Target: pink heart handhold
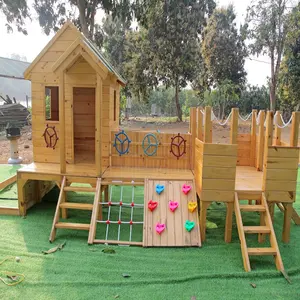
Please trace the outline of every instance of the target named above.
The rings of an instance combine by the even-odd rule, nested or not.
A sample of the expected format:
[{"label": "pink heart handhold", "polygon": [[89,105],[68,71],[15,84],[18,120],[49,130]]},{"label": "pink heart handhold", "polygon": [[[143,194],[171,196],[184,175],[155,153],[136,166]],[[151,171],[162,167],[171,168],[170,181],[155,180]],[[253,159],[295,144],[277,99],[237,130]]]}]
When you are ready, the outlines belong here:
[{"label": "pink heart handhold", "polygon": [[189,185],[184,184],[182,187],[182,192],[186,195],[190,192],[191,188],[191,186]]},{"label": "pink heart handhold", "polygon": [[169,201],[169,209],[173,212],[176,210],[179,205],[180,204],[176,201]]},{"label": "pink heart handhold", "polygon": [[156,231],[159,235],[160,234],[165,230],[166,226],[165,224],[157,223],[156,226]]}]

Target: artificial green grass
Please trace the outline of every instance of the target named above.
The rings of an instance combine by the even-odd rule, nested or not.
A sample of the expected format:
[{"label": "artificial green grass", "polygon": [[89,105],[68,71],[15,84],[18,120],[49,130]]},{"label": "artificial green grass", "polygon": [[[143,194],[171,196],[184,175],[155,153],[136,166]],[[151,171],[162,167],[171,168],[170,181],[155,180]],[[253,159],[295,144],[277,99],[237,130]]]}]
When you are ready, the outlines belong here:
[{"label": "artificial green grass", "polygon": [[[106,245],[87,245],[88,232],[59,230],[54,245],[67,241],[63,250],[45,256],[41,252],[54,246],[48,242],[57,198],[57,191],[53,190],[43,202],[30,209],[26,218],[10,216],[0,216],[1,233],[0,238],[0,260],[8,256],[21,256],[21,263],[7,262],[0,266],[0,275],[2,270],[16,271],[25,275],[25,281],[14,287],[8,287],[0,282],[0,291],[1,299],[153,299],[192,299],[227,299],[300,299],[300,226],[291,225],[291,241],[288,245],[281,242],[283,215],[277,208],[275,212],[275,228],[284,265],[293,283],[288,283],[276,269],[272,257],[251,257],[252,272],[248,273],[244,272],[237,230],[234,222],[232,243],[226,245],[224,238],[225,206],[213,204],[208,213],[209,220],[216,223],[218,228],[207,231],[207,239],[202,248],[148,248],[121,246],[112,246],[116,254],[106,254],[101,251]],[[72,211],[69,219],[88,223],[88,212]],[[245,224],[254,224],[259,217],[255,214],[244,214]],[[143,188],[136,188],[137,202],[142,201]],[[295,207],[300,213],[300,186],[298,187],[298,197]],[[124,195],[130,202],[131,196],[131,188],[125,188]],[[136,240],[141,239],[141,231],[137,230],[133,235]],[[114,207],[111,217],[118,217],[118,208]],[[81,195],[71,194],[72,201],[78,201]],[[134,219],[141,217],[142,211],[135,210]],[[103,238],[104,228],[100,226],[97,234]],[[118,189],[116,191],[113,201],[119,201]],[[253,234],[249,244],[254,245],[256,238]],[[124,224],[124,238],[128,236],[128,230]],[[130,274],[130,278],[123,278],[122,273]],[[108,208],[104,208],[104,218]],[[256,288],[252,288],[251,283],[256,284]],[[116,234],[116,230],[111,231]]]}]

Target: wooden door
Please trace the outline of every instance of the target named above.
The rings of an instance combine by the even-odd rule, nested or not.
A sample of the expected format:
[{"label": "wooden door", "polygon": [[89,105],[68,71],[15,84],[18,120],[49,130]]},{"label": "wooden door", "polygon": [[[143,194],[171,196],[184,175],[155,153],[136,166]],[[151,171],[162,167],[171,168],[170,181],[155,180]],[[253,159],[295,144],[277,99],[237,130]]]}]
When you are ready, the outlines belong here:
[{"label": "wooden door", "polygon": [[73,89],[73,113],[74,135],[74,157],[75,163],[95,163],[95,88],[85,88],[77,87]]}]

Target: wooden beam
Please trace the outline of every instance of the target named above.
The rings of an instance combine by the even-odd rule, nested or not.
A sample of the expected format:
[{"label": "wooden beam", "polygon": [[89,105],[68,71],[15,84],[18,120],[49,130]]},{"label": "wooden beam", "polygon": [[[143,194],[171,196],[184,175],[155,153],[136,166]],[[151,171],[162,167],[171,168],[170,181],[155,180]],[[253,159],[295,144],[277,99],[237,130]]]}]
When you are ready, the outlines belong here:
[{"label": "wooden beam", "polygon": [[265,115],[265,111],[263,110],[261,110],[259,116],[259,127],[258,140],[258,144],[256,156],[256,167],[258,171],[262,171],[263,167],[263,158],[264,140],[264,127]]},{"label": "wooden beam", "polygon": [[251,129],[251,147],[250,152],[250,166],[255,166],[255,162],[256,144],[256,126],[257,110],[252,110],[252,114]]},{"label": "wooden beam", "polygon": [[210,106],[206,106],[205,109],[205,116],[204,133],[204,142],[207,143],[212,143],[212,129],[211,112],[211,108]]},{"label": "wooden beam", "polygon": [[192,107],[191,109],[190,107],[190,118],[191,126],[190,124],[191,130],[191,145],[190,150],[191,148],[191,152],[192,164],[191,162],[192,169],[194,169],[195,151],[195,142],[197,127],[197,119],[196,121],[197,116],[197,112],[196,107]]},{"label": "wooden beam", "polygon": [[275,131],[273,144],[279,146],[281,145],[281,128],[276,125],[277,123],[280,127],[281,126],[283,125],[282,120],[280,116],[282,113],[282,111],[276,111],[275,115],[274,117],[276,122],[275,125]]},{"label": "wooden beam", "polygon": [[64,87],[65,89],[64,81],[65,73],[61,72],[59,76],[59,117],[60,127],[59,136],[60,156],[60,170],[61,174],[65,174],[66,172],[66,164],[65,143],[65,106]]},{"label": "wooden beam", "polygon": [[293,112],[292,114],[293,116],[291,129],[290,140],[290,146],[292,147],[296,147],[298,144],[299,131],[300,117],[300,112]]},{"label": "wooden beam", "polygon": [[[264,163],[268,162],[267,161],[268,153],[268,147],[271,146],[272,146],[273,140],[273,119],[274,115],[273,111],[269,111],[267,112],[266,121],[266,130],[265,134],[264,153]],[[264,169],[264,175],[266,173]],[[264,179],[264,185],[265,183],[265,177]],[[265,167],[264,168],[265,170]]]},{"label": "wooden beam", "polygon": [[1,207],[0,205],[0,215],[12,215],[16,216],[20,215],[19,209],[17,208],[5,207]]},{"label": "wooden beam", "polygon": [[5,188],[15,182],[16,182],[17,178],[17,175],[14,175],[9,178],[1,182],[0,183],[0,190],[4,189]]},{"label": "wooden beam", "polygon": [[199,106],[197,109],[197,138],[202,141],[203,139],[203,115],[201,111],[201,109]]},{"label": "wooden beam", "polygon": [[233,144],[237,144],[238,126],[239,109],[237,108],[232,108],[231,123],[230,139],[230,143]]},{"label": "wooden beam", "polygon": [[103,97],[102,92],[102,80],[99,74],[97,72],[97,79],[96,94],[95,119],[96,130],[95,149],[95,153],[96,171],[96,175],[100,177],[102,170],[102,165],[101,160],[102,162],[101,147],[102,147],[101,142],[102,122],[102,111],[103,109],[102,102]]}]

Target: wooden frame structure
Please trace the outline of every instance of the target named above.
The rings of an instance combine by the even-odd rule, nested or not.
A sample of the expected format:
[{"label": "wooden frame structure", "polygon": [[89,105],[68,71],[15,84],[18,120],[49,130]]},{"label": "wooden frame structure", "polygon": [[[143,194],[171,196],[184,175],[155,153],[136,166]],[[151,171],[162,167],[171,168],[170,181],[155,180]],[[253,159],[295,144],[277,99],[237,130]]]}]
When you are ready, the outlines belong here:
[{"label": "wooden frame structure", "polygon": [[[171,236],[170,241],[174,239],[174,243],[169,244],[162,238],[153,243],[152,220],[148,225],[150,233],[145,231],[145,246],[184,246],[200,246],[206,237],[206,221],[207,209],[212,202],[225,202],[227,209],[225,231],[225,241],[230,243],[232,234],[232,221],[234,209],[237,219],[245,269],[250,270],[249,255],[273,254],[276,258],[276,265],[280,270],[282,265],[273,228],[271,222],[275,203],[284,213],[283,242],[289,241],[291,219],[299,223],[299,217],[293,209],[295,198],[299,152],[298,143],[300,112],[293,113],[290,142],[289,146],[281,140],[281,122],[275,123],[275,134],[273,135],[273,113],[261,111],[253,110],[250,122],[251,132],[239,134],[239,112],[237,108],[232,108],[230,122],[230,144],[213,144],[213,112],[211,107],[199,108],[190,108],[190,132],[183,134],[152,133],[158,142],[150,147],[157,147],[154,155],[147,153],[144,146],[145,138],[150,132],[126,131],[127,150],[117,148],[119,130],[118,125],[120,87],[126,84],[124,80],[107,61],[92,43],[81,34],[71,23],[67,22],[29,67],[25,73],[25,78],[32,81],[32,111],[33,163],[18,170],[17,177],[19,205],[19,215],[26,215],[26,210],[36,203],[56,184],[61,189],[49,241],[54,241],[57,229],[76,229],[89,231],[88,243],[95,243],[96,221],[101,218],[101,206],[98,201],[108,201],[108,187],[115,184],[130,185],[145,185],[145,204],[154,194],[153,186],[150,195],[148,183],[164,182],[169,186],[167,197],[177,193],[180,189],[180,182],[190,182],[193,198],[199,197],[199,207],[200,222],[194,220],[196,228],[192,235],[182,231],[181,242],[175,242],[176,238]],[[258,233],[261,243],[265,234],[271,234],[274,241],[272,250],[255,252],[246,248],[244,241],[244,233]],[[58,87],[59,119],[54,121],[46,119],[45,87]],[[69,209],[92,210],[92,216],[89,224],[64,223],[59,220],[67,218]],[[243,226],[240,211],[262,211],[260,228],[248,228]],[[69,203],[67,197],[69,191],[83,191],[95,193],[94,202],[90,204]],[[166,201],[164,197],[164,208],[156,217],[166,222],[171,214],[166,212]],[[71,183],[80,183],[91,184],[90,188],[74,187]],[[249,200],[249,206],[238,205],[240,199]],[[48,136],[59,138],[54,143],[47,141]],[[181,221],[189,215],[186,210],[180,217]],[[186,234],[193,237],[188,242],[184,242]],[[55,134],[46,134],[50,126]],[[181,206],[185,205],[182,197]],[[174,185],[176,193],[171,189]]]}]

